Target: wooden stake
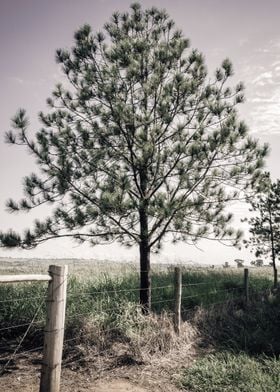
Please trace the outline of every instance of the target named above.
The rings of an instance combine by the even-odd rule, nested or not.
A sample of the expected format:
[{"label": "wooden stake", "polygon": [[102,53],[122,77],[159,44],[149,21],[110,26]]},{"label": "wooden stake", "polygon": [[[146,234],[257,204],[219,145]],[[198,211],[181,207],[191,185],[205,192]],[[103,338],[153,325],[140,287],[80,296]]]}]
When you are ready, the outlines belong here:
[{"label": "wooden stake", "polygon": [[182,289],[182,277],[181,268],[179,267],[175,267],[174,274],[174,293],[175,297],[174,310],[174,328],[175,332],[179,335],[180,334],[181,322],[181,309]]},{"label": "wooden stake", "polygon": [[47,303],[47,318],[46,327],[44,333],[44,345],[42,369],[40,387],[40,392],[59,392],[60,386],[61,367],[63,346],[64,332],[65,314],[66,302],[67,280],[68,266],[55,266],[53,265],[49,267],[49,273],[52,279],[49,283]]}]

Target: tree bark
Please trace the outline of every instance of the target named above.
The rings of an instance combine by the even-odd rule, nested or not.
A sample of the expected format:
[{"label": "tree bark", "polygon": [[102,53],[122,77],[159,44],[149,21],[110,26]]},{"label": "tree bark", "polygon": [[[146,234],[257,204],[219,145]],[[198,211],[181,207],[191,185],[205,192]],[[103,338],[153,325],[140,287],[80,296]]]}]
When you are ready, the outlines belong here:
[{"label": "tree bark", "polygon": [[271,248],[271,252],[273,269],[274,277],[274,288],[277,288],[278,282],[277,274],[276,259],[275,251],[274,236],[272,220],[271,210],[269,204],[269,220],[270,230]]},{"label": "tree bark", "polygon": [[150,312],[151,306],[151,287],[150,264],[150,251],[148,231],[147,201],[144,199],[142,202],[139,212],[140,218],[140,242],[139,246],[140,254],[140,303],[142,306],[143,313],[146,314]]},{"label": "tree bark", "polygon": [[140,305],[141,303],[143,313],[146,314],[150,312],[151,308],[151,291],[150,256],[150,250],[147,241],[144,240],[140,242],[140,299]]}]

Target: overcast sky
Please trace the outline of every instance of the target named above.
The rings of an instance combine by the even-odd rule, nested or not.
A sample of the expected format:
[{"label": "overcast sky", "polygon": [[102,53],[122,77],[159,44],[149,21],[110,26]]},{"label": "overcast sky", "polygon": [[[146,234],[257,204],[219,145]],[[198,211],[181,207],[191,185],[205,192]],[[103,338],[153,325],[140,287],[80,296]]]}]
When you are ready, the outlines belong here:
[{"label": "overcast sky", "polygon": [[[63,77],[54,59],[55,49],[72,46],[74,31],[84,23],[88,23],[96,30],[100,30],[115,10],[126,11],[132,1],[122,0],[0,0],[0,176],[1,189],[0,198],[0,231],[10,228],[21,230],[31,224],[33,219],[42,216],[47,210],[36,211],[30,215],[10,215],[5,210],[5,201],[10,197],[17,199],[22,197],[22,177],[35,169],[33,159],[20,147],[5,145],[4,134],[10,127],[10,119],[20,107],[27,109],[30,120],[30,133],[34,132],[38,126],[37,113],[46,108],[45,101],[56,83],[63,81]],[[251,133],[262,142],[269,142],[271,146],[270,156],[267,160],[267,169],[271,172],[274,179],[278,177],[280,149],[280,2],[276,0],[172,0],[140,1],[143,7],[155,6],[166,9],[177,25],[191,41],[192,47],[196,47],[204,53],[209,72],[213,72],[225,57],[229,57],[233,61],[235,71],[234,82],[243,81],[246,87],[246,102],[240,109],[240,115],[249,125]],[[32,251],[10,251],[0,250],[0,256],[41,257],[78,257],[106,259],[134,260],[138,258],[138,249],[127,250],[114,245],[92,248],[74,245],[64,240],[56,240],[45,244]],[[203,241],[199,249],[182,244],[175,247],[166,244],[161,257],[154,260],[186,261],[190,260],[212,263],[228,261],[238,258],[250,259],[248,251],[238,251],[213,242]],[[239,225],[240,218],[246,214],[246,206],[237,204],[235,222]]]}]

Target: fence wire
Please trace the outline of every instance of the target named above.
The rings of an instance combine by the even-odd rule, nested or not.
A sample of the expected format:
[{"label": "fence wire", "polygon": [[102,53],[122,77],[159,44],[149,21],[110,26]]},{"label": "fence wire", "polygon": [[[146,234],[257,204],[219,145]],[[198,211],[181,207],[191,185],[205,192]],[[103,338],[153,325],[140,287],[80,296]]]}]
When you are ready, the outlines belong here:
[{"label": "fence wire", "polygon": [[[81,362],[80,353],[71,353],[71,349],[82,342],[86,339],[94,338],[94,332],[82,333],[78,332],[77,336],[71,337],[71,331],[67,329],[72,320],[80,319],[83,324],[83,317],[93,318],[97,315],[100,319],[100,324],[97,328],[100,334],[108,335],[120,329],[119,319],[114,316],[127,313],[126,304],[116,302],[115,306],[111,306],[111,300],[119,300],[115,296],[124,294],[124,298],[130,299],[128,294],[136,294],[149,288],[143,288],[135,287],[120,289],[88,290],[74,290],[68,285],[67,298],[73,300],[79,299],[86,302],[90,297],[92,307],[83,312],[77,312],[78,304],[74,308],[67,309],[64,348],[69,354],[63,359],[62,366],[64,368],[72,365]],[[237,296],[244,288],[242,285],[226,289],[218,287],[214,290],[212,282],[207,282],[199,281],[190,283],[184,282],[181,286],[182,293],[181,300],[181,314],[184,315],[200,306],[208,308],[246,298],[244,295]],[[27,327],[11,355],[7,355],[7,361],[0,372],[0,375],[4,373],[12,361],[21,356],[42,350],[43,346],[39,346],[28,350],[20,351],[26,338],[32,327],[42,327],[46,320],[36,320],[46,298],[44,299],[37,308],[30,322],[16,324],[0,328],[1,333],[8,333],[8,331]],[[175,297],[174,284],[151,286],[152,299],[151,303],[152,311],[159,314],[165,307],[165,303],[168,307],[168,314],[174,312],[172,305],[175,301]],[[104,349],[101,341],[100,346],[93,346],[95,350],[91,351],[92,359],[106,355],[106,358],[114,358],[117,354],[113,353],[110,346]],[[33,297],[0,299],[0,303],[22,302],[30,299],[35,300],[42,299],[42,295]],[[142,312],[143,308],[140,303],[135,303],[135,297],[132,301],[132,309],[128,311]],[[101,301],[98,296],[107,296],[110,300],[107,304]],[[200,304],[189,304],[190,300],[201,298]],[[225,296],[221,301],[215,301],[215,296]],[[203,292],[197,293],[196,287],[198,289],[202,288]],[[209,297],[210,302],[206,301],[204,297]],[[207,290],[207,286],[211,286],[211,290]],[[104,315],[105,321],[101,319]],[[161,297],[166,295],[166,299]]]},{"label": "fence wire", "polygon": [[42,302],[38,305],[36,312],[34,314],[32,319],[28,325],[18,344],[10,357],[6,363],[2,368],[0,372],[0,375],[2,375],[6,370],[10,364],[15,358],[22,345],[28,334],[32,326],[33,325],[34,325],[36,318],[40,311],[43,305],[44,301],[40,301]]}]

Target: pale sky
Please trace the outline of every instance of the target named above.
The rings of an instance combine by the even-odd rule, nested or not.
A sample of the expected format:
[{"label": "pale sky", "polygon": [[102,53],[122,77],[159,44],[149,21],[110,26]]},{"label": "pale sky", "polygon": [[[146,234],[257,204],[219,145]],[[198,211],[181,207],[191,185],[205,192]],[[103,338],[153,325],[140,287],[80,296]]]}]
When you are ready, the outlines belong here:
[{"label": "pale sky", "polygon": [[[0,230],[14,229],[21,230],[29,226],[34,218],[43,216],[47,209],[39,210],[27,215],[23,214],[12,215],[5,212],[5,202],[10,196],[16,200],[22,198],[22,177],[35,170],[34,162],[27,152],[20,147],[5,145],[4,140],[4,133],[10,129],[10,120],[18,108],[26,108],[30,119],[30,133],[35,132],[38,126],[37,113],[46,108],[45,102],[57,82],[63,82],[63,77],[54,59],[55,49],[72,46],[74,31],[84,23],[88,23],[96,30],[100,30],[115,10],[127,11],[132,1],[119,0],[0,0],[0,140]],[[240,106],[240,117],[246,121],[252,134],[263,142],[270,142],[271,152],[267,162],[267,167],[274,179],[278,177],[280,147],[280,2],[276,0],[172,0],[139,1],[143,7],[155,6],[166,9],[177,25],[191,41],[191,46],[199,49],[204,53],[208,69],[212,72],[226,56],[232,60],[235,72],[234,82],[243,81],[246,87],[246,103]],[[32,251],[8,250],[0,249],[0,256],[29,257],[77,257],[120,260],[138,260],[138,248],[128,250],[115,245],[91,248],[85,245],[81,246],[62,240],[55,240],[44,244]],[[153,259],[158,260],[181,262],[191,260],[204,263],[220,263],[238,258],[248,260],[252,258],[247,250],[239,251],[212,241],[204,241],[199,245],[202,250],[182,244],[175,247],[167,243],[161,255]],[[246,206],[237,204],[235,221],[237,225],[246,212]]]}]

